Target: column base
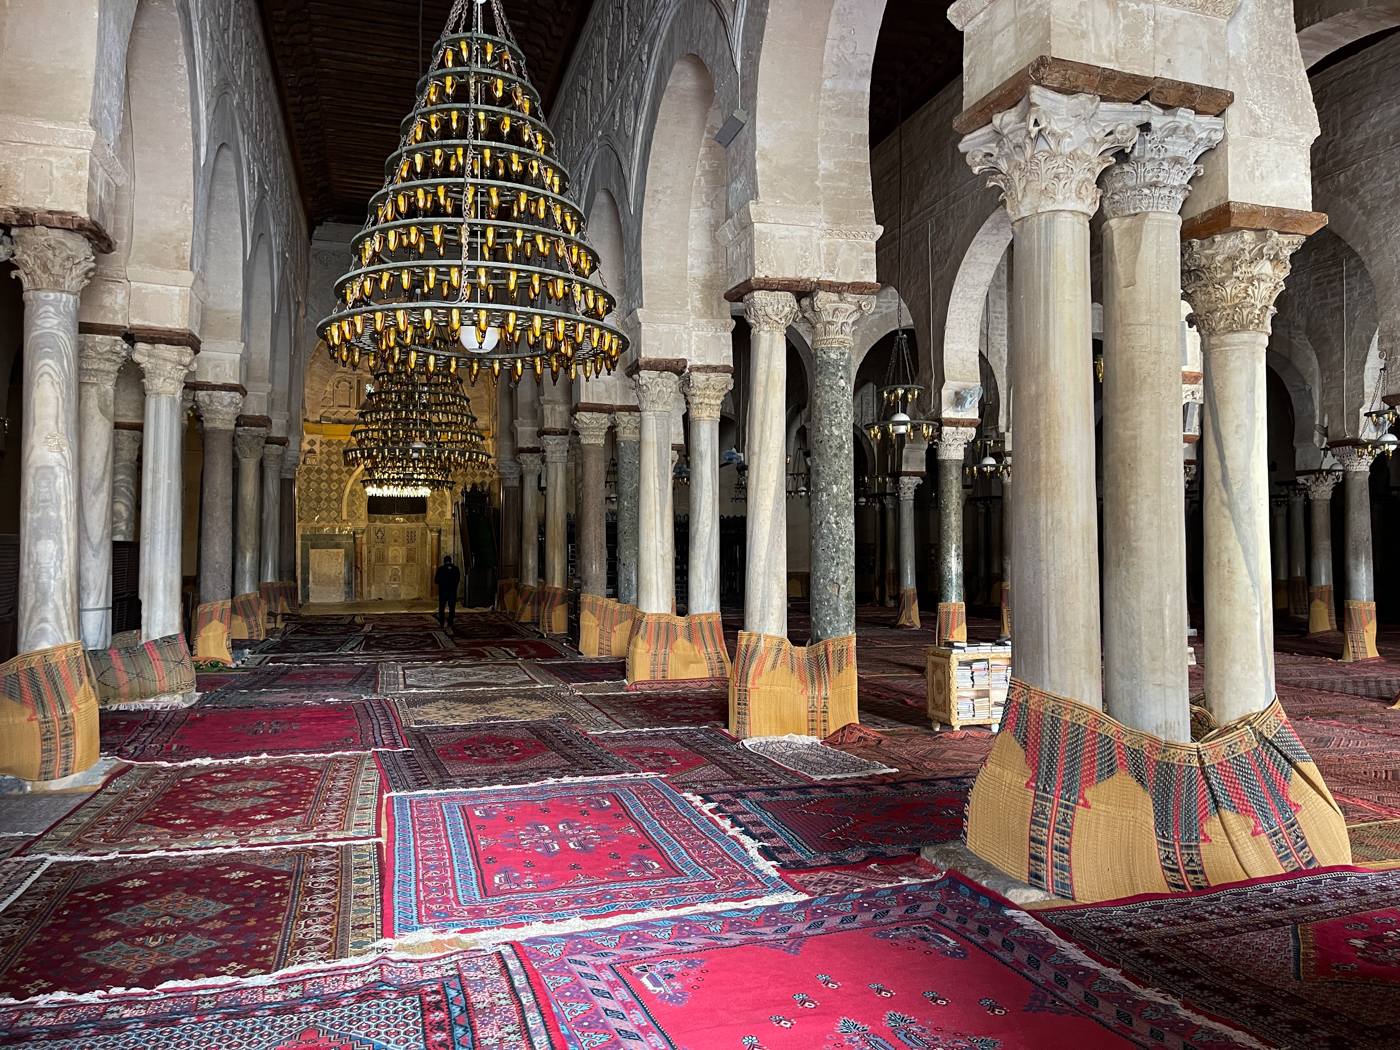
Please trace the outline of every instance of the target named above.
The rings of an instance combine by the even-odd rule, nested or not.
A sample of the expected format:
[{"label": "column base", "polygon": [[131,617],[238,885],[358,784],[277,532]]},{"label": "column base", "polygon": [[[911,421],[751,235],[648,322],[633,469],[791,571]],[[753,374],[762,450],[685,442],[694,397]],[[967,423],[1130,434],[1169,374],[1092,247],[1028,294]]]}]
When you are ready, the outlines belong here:
[{"label": "column base", "polygon": [[190,654],[182,635],[171,636],[127,647],[90,651],[88,658],[100,708],[153,700],[162,697],[192,693],[196,688],[196,677]]},{"label": "column base", "polygon": [[843,726],[859,722],[855,634],[824,640],[808,647],[796,647],[783,637],[741,631],[730,684],[730,732],[739,737],[798,735],[825,738]]},{"label": "column base", "polygon": [[704,613],[683,617],[662,613],[639,613],[635,615],[627,650],[627,679],[629,683],[664,680],[729,678],[732,664],[724,640],[720,613]]},{"label": "column base", "polygon": [[1379,658],[1376,643],[1377,625],[1375,603],[1349,600],[1344,603],[1344,647],[1340,662],[1355,662]]},{"label": "column base", "polygon": [[964,602],[947,602],[938,604],[937,643],[940,647],[949,647],[951,642],[967,642],[966,619],[966,607]]},{"label": "column base", "polygon": [[1290,616],[1299,619],[1309,618],[1310,596],[1312,589],[1308,587],[1306,577],[1292,577],[1286,582],[1287,594],[1286,605]]},{"label": "column base", "polygon": [[519,582],[517,578],[499,579],[494,607],[496,611],[512,615],[517,614],[519,609]]},{"label": "column base", "polygon": [[636,614],[636,605],[626,605],[602,596],[582,594],[580,598],[580,651],[584,656],[626,658]]},{"label": "column base", "polygon": [[1309,634],[1317,634],[1337,630],[1335,607],[1332,584],[1307,588],[1308,604],[1307,616],[1309,623]]},{"label": "column base", "polygon": [[569,592],[567,588],[544,586],[538,589],[539,601],[539,628],[542,632],[552,634],[568,634]]},{"label": "column base", "polygon": [[917,589],[903,589],[900,591],[899,612],[895,627],[921,628]]},{"label": "column base", "polygon": [[23,653],[0,665],[0,774],[31,781],[53,781],[91,768],[99,759],[98,697],[82,642],[76,642]]},{"label": "column base", "polygon": [[542,585],[534,584],[526,584],[519,589],[516,616],[517,622],[528,624],[537,624],[539,620],[539,612],[542,600]]},{"label": "column base", "polygon": [[238,640],[260,641],[266,638],[264,606],[260,594],[253,592],[234,596],[232,603],[231,639]]},{"label": "column base", "polygon": [[233,617],[231,600],[202,603],[197,607],[195,617],[195,646],[194,659],[197,667],[222,666],[231,666],[233,662],[230,644]]},{"label": "column base", "polygon": [[[1202,743],[1171,742],[1128,728],[1095,708],[1012,681],[1001,734],[970,792],[965,839],[973,853],[1017,879],[1064,898],[1088,903],[1145,893],[1187,892],[1227,883],[1352,861],[1345,820],[1278,703],[1214,732]],[[1252,804],[1282,795],[1282,804]]]}]

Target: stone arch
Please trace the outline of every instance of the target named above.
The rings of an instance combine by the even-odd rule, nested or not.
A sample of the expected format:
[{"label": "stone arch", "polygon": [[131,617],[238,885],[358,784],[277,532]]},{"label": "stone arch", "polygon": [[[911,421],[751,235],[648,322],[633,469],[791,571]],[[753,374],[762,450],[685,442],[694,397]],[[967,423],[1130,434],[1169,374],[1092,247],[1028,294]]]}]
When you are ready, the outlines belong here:
[{"label": "stone arch", "polygon": [[244,326],[243,330],[244,340],[242,381],[248,392],[245,410],[251,414],[266,415],[270,390],[273,334],[275,325],[274,311],[276,302],[270,236],[260,233],[255,240],[246,283],[246,296],[243,310]]},{"label": "stone arch", "polygon": [[203,346],[196,360],[201,380],[224,382],[241,382],[241,369],[236,363],[242,358],[244,286],[244,258],[243,197],[240,167],[234,147],[225,143],[215,150],[211,165],[203,217],[204,234],[202,248],[197,263],[196,291],[203,302],[199,328]]},{"label": "stone arch", "polygon": [[1318,444],[1320,416],[1320,375],[1316,356],[1306,335],[1287,322],[1280,324],[1276,318],[1265,362],[1280,378],[1288,392],[1293,409],[1294,425],[1293,443],[1295,454],[1295,470],[1301,471],[1315,469],[1321,465],[1321,451]]},{"label": "stone arch", "polygon": [[[588,200],[588,236],[599,258],[599,273],[604,283],[616,298],[618,318],[628,316],[628,289],[625,234],[619,204],[612,190],[605,186],[593,188]],[[628,384],[618,383],[617,374],[604,372],[595,377],[581,372],[575,383],[575,403],[600,404],[617,404]],[[616,160],[615,154],[606,152]]]},{"label": "stone arch", "polygon": [[1400,6],[1387,3],[1358,3],[1354,0],[1306,0],[1297,5],[1295,16],[1298,27],[1298,40],[1304,66],[1309,69],[1333,52],[1368,36],[1400,25]]},{"label": "stone arch", "polygon": [[940,415],[967,418],[954,407],[959,393],[981,385],[980,367],[983,321],[988,292],[1012,237],[1011,223],[1006,208],[996,208],[984,222],[965,252],[955,278],[949,300],[944,331],[941,375],[942,381],[938,396]]}]

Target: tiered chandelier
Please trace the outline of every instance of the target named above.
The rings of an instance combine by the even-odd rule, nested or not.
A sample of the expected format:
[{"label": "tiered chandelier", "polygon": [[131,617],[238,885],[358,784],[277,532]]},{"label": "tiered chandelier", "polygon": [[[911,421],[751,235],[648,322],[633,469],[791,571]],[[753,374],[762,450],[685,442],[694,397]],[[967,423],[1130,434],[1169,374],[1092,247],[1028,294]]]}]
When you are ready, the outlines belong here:
[{"label": "tiered chandelier", "polygon": [[454,475],[469,467],[489,462],[490,456],[458,376],[446,372],[417,376],[379,372],[360,414],[361,423],[351,432],[356,443],[342,453],[347,467],[364,467],[361,479],[368,494],[378,496],[429,496],[432,491],[454,485]]},{"label": "tiered chandelier", "polygon": [[906,328],[901,327],[896,333],[883,385],[878,392],[882,418],[869,425],[868,432],[872,440],[878,443],[882,437],[896,443],[902,438],[920,437],[927,443],[937,431],[937,422],[916,418],[919,408],[919,402],[926,391],[924,386],[916,382]]},{"label": "tiered chandelier", "polygon": [[[567,197],[569,176],[554,156],[555,142],[499,0],[456,0],[426,76],[420,79],[415,109],[402,121],[400,147],[387,158],[385,185],[371,200],[366,225],[352,242],[353,269],[335,283],[337,310],[319,324],[334,359],[356,367],[367,356],[371,371],[426,373],[463,368],[473,383],[483,367],[499,378],[503,367],[518,381],[528,360],[538,381],[547,367],[552,374],[612,370],[628,342],[609,316],[617,305],[599,275],[597,255],[584,238],[584,216]],[[489,7],[491,30],[483,24]]]}]

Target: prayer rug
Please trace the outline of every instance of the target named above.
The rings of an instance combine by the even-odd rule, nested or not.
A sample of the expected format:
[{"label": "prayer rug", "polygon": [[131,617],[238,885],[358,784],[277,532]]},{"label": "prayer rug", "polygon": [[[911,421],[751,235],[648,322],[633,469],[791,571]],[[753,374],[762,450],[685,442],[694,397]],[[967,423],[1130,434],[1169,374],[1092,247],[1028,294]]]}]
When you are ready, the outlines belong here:
[{"label": "prayer rug", "polygon": [[496,640],[490,643],[471,640],[458,641],[456,657],[463,659],[492,660],[531,659],[554,659],[571,655],[568,649],[561,644],[534,638]]},{"label": "prayer rug", "polygon": [[411,750],[382,753],[380,761],[389,790],[395,793],[479,788],[593,776],[611,776],[638,772],[632,764],[597,743],[562,719],[551,718],[537,721],[496,723],[488,726],[411,728],[404,732]]},{"label": "prayer rug", "polygon": [[1369,872],[1346,868],[1271,877],[1187,894],[1148,895],[1092,905],[1047,909],[1038,914],[1045,923],[1123,971],[1279,1046],[1306,1047],[1310,1050],[1392,1050],[1400,1041],[1400,872]]},{"label": "prayer rug", "polygon": [[450,629],[450,634],[458,640],[473,639],[513,639],[527,636],[528,629],[509,618],[493,612],[459,612]]},{"label": "prayer rug", "polygon": [[247,677],[248,672],[237,670],[222,671],[197,674],[195,688],[202,693],[210,692],[237,682],[241,679]]},{"label": "prayer rug", "polygon": [[[367,630],[382,630],[415,629],[438,630],[439,626],[436,615],[432,613],[425,612],[421,613],[387,613],[362,615],[359,620],[365,624]],[[469,615],[465,613],[458,613],[462,616]]]},{"label": "prayer rug", "polygon": [[788,785],[802,782],[802,778],[768,759],[750,751],[726,734],[712,728],[680,728],[660,730],[633,730],[598,733],[593,738],[600,744],[642,770],[663,775],[671,786],[679,790],[693,792],[730,790],[748,787]]},{"label": "prayer rug", "polygon": [[370,695],[377,690],[377,667],[361,663],[338,664],[327,663],[306,667],[296,665],[276,664],[256,668],[245,675],[243,680],[232,684],[243,689],[298,693],[309,691],[324,690],[348,697],[355,694]]},{"label": "prayer rug", "polygon": [[584,695],[589,703],[593,705],[617,726],[633,728],[707,726],[726,726],[728,722],[728,702],[726,697],[652,693],[648,692],[600,693],[589,692]]},{"label": "prayer rug", "polygon": [[362,952],[379,937],[376,846],[366,844],[335,849],[301,847],[186,857],[108,858],[98,862],[51,863],[0,915],[0,995],[22,998],[55,992],[83,993],[110,987],[152,987],[166,981],[229,976],[246,977],[296,965],[341,958]]},{"label": "prayer rug", "polygon": [[847,865],[875,859],[910,856],[923,846],[960,837],[965,807],[972,780],[964,777],[879,784],[812,785],[707,793],[698,797],[716,814],[725,818],[757,842],[760,853],[784,868],[799,869]]},{"label": "prayer rug", "polygon": [[787,891],[780,878],[763,870],[742,845],[658,778],[393,797],[388,812],[393,885],[386,890],[385,918],[395,936],[423,929],[486,928],[615,915],[646,910],[749,900]]},{"label": "prayer rug", "polygon": [[899,770],[824,745],[818,738],[791,735],[776,737],[751,737],[743,740],[743,746],[788,769],[793,770],[813,780],[839,779],[897,772]]},{"label": "prayer rug", "polygon": [[0,911],[22,893],[45,868],[49,862],[46,858],[12,857],[0,854]]},{"label": "prayer rug", "polygon": [[626,678],[626,661],[608,658],[565,661],[552,661],[539,664],[539,669],[567,683],[576,684],[604,682],[624,682]]},{"label": "prayer rug", "polygon": [[109,995],[86,1001],[0,1006],[0,1027],[14,1044],[40,1044],[48,1050],[149,1050],[174,1046],[187,1050],[551,1050],[542,1006],[532,992],[514,947],[492,952],[465,951],[422,960],[384,959],[299,972],[258,982]]},{"label": "prayer rug", "polygon": [[0,835],[23,835],[31,837],[41,835],[56,823],[64,818],[85,801],[89,796],[80,792],[29,792],[21,794],[0,794]]},{"label": "prayer rug", "polygon": [[226,687],[202,696],[191,706],[198,708],[276,708],[299,705],[336,703],[363,699],[375,690],[353,692],[347,695],[338,690],[304,690],[293,692],[269,690],[251,690]]},{"label": "prayer rug", "polygon": [[938,881],[784,905],[627,923],[604,929],[530,938],[519,945],[538,996],[552,1001],[549,1023],[561,1046],[608,1050],[645,1046],[707,1050],[887,1050],[922,1047],[952,1050],[1074,1050],[1146,1047],[1244,1047],[1219,1028],[1192,1015],[1164,996],[1143,994],[1102,968],[1058,949],[1042,925],[978,885],[952,874]]},{"label": "prayer rug", "polygon": [[991,751],[995,737],[990,731],[964,730],[936,733],[926,730],[908,728],[875,732],[863,726],[847,725],[823,742],[853,755],[894,768],[899,771],[880,778],[891,780],[975,776]]},{"label": "prayer rug", "polygon": [[312,656],[349,653],[358,651],[366,636],[360,633],[324,636],[294,634],[269,640],[260,644],[256,649],[256,653],[283,656],[289,655]]},{"label": "prayer rug", "polygon": [[876,724],[869,716],[877,716],[888,726],[906,726],[924,728],[931,727],[925,704],[911,705],[906,698],[891,699],[884,696],[874,695],[866,689],[867,682],[862,680],[859,701],[859,715],[861,724],[872,725]]},{"label": "prayer rug", "polygon": [[410,726],[462,725],[485,722],[522,721],[563,718],[582,728],[611,729],[615,724],[596,708],[564,689],[538,687],[526,690],[497,692],[482,690],[466,692],[410,693],[394,698],[393,703],[403,723]]},{"label": "prayer rug", "polygon": [[300,621],[286,625],[283,629],[283,638],[293,635],[298,637],[321,636],[339,636],[343,637],[354,634],[361,634],[370,629],[366,626],[358,626],[339,623],[324,623],[317,621]]},{"label": "prayer rug", "polygon": [[884,864],[873,863],[832,868],[780,872],[784,881],[797,890],[811,897],[861,892],[878,887],[928,881],[942,877],[945,873],[944,869],[917,856]]},{"label": "prayer rug", "polygon": [[[404,747],[403,738],[391,706],[382,700],[359,700],[322,706],[304,705],[255,709],[256,713],[241,709],[195,708],[164,712],[133,712],[144,717],[134,724],[128,723],[125,737],[108,752],[131,762],[176,762],[210,758],[229,759],[284,755],[339,753]],[[103,727],[114,724],[104,713]]]},{"label": "prayer rug", "polygon": [[379,665],[378,687],[381,693],[392,694],[415,691],[446,691],[482,689],[511,690],[554,684],[548,676],[517,660],[498,662],[406,663],[386,662]]},{"label": "prayer rug", "polygon": [[124,767],[95,794],[25,850],[27,855],[86,856],[297,844],[331,843],[377,838],[379,775],[371,755],[344,755],[233,764]]},{"label": "prayer rug", "polygon": [[[1376,822],[1348,825],[1347,831],[1351,846],[1353,863],[1358,866],[1377,869],[1383,869],[1400,866],[1400,820]],[[1396,964],[1400,964],[1399,956]]]},{"label": "prayer rug", "polygon": [[453,650],[455,646],[450,636],[439,629],[409,633],[378,634],[372,633],[366,634],[357,652],[364,654],[372,654],[388,656],[426,651]]}]

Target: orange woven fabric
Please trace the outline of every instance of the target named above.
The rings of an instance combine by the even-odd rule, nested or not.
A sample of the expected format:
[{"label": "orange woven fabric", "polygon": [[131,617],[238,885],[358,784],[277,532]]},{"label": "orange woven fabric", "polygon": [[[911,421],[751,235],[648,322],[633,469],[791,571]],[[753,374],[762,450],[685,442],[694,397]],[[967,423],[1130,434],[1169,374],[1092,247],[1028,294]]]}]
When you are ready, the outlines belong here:
[{"label": "orange woven fabric", "polygon": [[1308,601],[1306,614],[1309,620],[1309,633],[1314,634],[1337,630],[1336,611],[1332,584],[1327,584],[1307,588]]},{"label": "orange woven fabric", "polygon": [[496,595],[495,610],[509,614],[516,614],[519,608],[518,579],[510,578],[499,580]]},{"label": "orange woven fabric", "polygon": [[128,647],[90,651],[88,658],[100,707],[157,697],[162,695],[192,692],[196,687],[195,672],[183,636],[176,634]]},{"label": "orange woven fabric", "polygon": [[904,589],[900,591],[899,611],[896,626],[900,627],[921,628],[917,589]]},{"label": "orange woven fabric", "polygon": [[569,593],[568,588],[545,586],[540,589],[539,628],[546,633],[564,634],[568,632],[568,609]]},{"label": "orange woven fabric", "polygon": [[202,662],[215,662],[231,666],[233,659],[229,643],[232,627],[232,600],[203,603],[197,608],[195,618],[195,659]]},{"label": "orange woven fabric", "polygon": [[21,654],[0,666],[0,773],[32,781],[46,781],[66,777],[92,767],[99,757],[98,701],[83,644],[76,642]]},{"label": "orange woven fabric", "polygon": [[848,723],[858,723],[857,695],[856,638],[854,634],[822,641],[807,647],[793,646],[786,638],[741,631],[730,681],[730,731],[740,737],[794,734],[824,738]]},{"label": "orange woven fabric", "polygon": [[720,613],[707,613],[684,617],[661,613],[636,613],[626,653],[629,682],[677,679],[728,678],[730,671],[730,658],[724,641]]},{"label": "orange woven fabric", "polygon": [[938,603],[937,644],[941,647],[947,647],[949,643],[954,641],[965,642],[967,638],[966,605],[962,602]]},{"label": "orange woven fabric", "polygon": [[612,599],[583,593],[580,597],[580,651],[586,656],[610,656],[620,658],[626,657],[636,611],[635,605],[624,605]]},{"label": "orange woven fabric", "polygon": [[1375,603],[1347,600],[1344,604],[1344,616],[1343,625],[1344,646],[1341,662],[1349,662],[1379,658],[1376,642],[1377,623]]},{"label": "orange woven fabric", "polygon": [[250,592],[245,594],[237,595],[232,599],[232,617],[230,627],[230,638],[260,641],[266,638],[264,623],[264,608],[261,596],[256,593]]}]

